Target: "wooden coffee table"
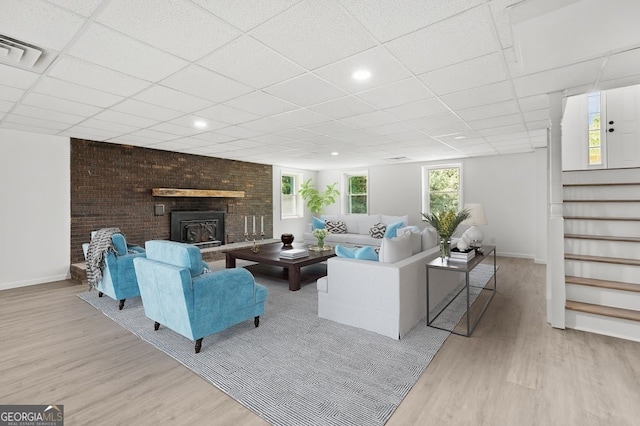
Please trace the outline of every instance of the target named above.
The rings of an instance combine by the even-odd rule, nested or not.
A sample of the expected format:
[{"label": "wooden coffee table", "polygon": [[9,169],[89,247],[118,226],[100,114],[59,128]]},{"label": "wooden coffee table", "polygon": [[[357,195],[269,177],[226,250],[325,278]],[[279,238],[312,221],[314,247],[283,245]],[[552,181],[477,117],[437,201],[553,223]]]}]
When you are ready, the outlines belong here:
[{"label": "wooden coffee table", "polygon": [[236,268],[236,259],[252,261],[261,264],[282,267],[284,272],[284,276],[288,281],[290,291],[296,291],[300,289],[301,283],[301,268],[307,266],[317,264],[330,258],[336,256],[333,249],[325,251],[319,252],[309,250],[307,245],[299,243],[294,243],[292,248],[301,248],[309,251],[309,256],[298,259],[286,259],[280,258],[280,253],[283,249],[283,243],[280,243],[259,245],[259,250],[256,254],[249,248],[238,249],[225,252],[226,258],[226,268]]}]

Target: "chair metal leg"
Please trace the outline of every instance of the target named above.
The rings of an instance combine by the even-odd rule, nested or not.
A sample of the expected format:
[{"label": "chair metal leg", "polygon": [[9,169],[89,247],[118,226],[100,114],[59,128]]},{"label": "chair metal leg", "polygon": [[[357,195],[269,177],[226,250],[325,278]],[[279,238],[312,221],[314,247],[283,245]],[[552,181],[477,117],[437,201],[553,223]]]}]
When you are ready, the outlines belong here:
[{"label": "chair metal leg", "polygon": [[122,310],[124,308],[125,300],[127,299],[121,299],[119,302],[119,310]]},{"label": "chair metal leg", "polygon": [[103,297],[103,292],[98,292],[98,295],[100,298]]},{"label": "chair metal leg", "polygon": [[255,316],[257,317],[254,317],[254,321],[255,327],[258,327],[259,325],[259,316]]},{"label": "chair metal leg", "polygon": [[160,323],[159,322],[155,322],[154,325],[154,331],[157,331],[159,329],[160,325]]},{"label": "chair metal leg", "polygon": [[202,342],[203,338],[199,338],[201,339],[197,339],[195,343],[195,352],[196,354],[200,352],[202,344]]}]

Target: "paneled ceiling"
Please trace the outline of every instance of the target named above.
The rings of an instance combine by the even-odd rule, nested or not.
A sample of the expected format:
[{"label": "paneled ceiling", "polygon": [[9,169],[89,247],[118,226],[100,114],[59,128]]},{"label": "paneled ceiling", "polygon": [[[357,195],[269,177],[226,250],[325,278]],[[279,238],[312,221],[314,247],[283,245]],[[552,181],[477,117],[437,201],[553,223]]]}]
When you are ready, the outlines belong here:
[{"label": "paneled ceiling", "polygon": [[[640,3],[636,0],[401,0],[133,0],[0,0],[0,32],[6,43],[0,37],[0,128],[6,128],[267,164],[315,170],[529,152],[546,144],[550,92],[563,91],[565,96],[640,83]],[[353,73],[364,69],[370,72],[368,80],[354,80]],[[34,66],[32,49],[40,55]]]}]

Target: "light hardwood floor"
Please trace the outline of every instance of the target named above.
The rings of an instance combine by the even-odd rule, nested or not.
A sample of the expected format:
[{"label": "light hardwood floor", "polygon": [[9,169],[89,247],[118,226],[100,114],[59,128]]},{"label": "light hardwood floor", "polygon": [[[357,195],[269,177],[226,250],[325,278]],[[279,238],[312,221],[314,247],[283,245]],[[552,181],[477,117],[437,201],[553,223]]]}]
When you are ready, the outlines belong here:
[{"label": "light hardwood floor", "polygon": [[[640,344],[571,330],[556,330],[547,325],[545,319],[545,267],[524,259],[498,258],[498,293],[471,337],[450,336],[422,376],[386,425],[636,425],[640,423]],[[64,404],[66,425],[185,425],[197,423],[211,425],[262,425],[267,423],[163,353],[128,332],[75,296],[85,288],[68,281],[0,291],[0,404]]]}]

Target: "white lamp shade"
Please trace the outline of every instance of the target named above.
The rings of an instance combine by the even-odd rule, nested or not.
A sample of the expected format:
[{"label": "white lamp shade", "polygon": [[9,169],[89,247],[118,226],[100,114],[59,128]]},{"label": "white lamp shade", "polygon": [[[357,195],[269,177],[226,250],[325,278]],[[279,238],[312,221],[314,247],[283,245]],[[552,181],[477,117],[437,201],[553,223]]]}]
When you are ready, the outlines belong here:
[{"label": "white lamp shade", "polygon": [[461,223],[464,225],[487,225],[488,223],[485,211],[483,205],[478,203],[471,203],[467,204],[466,203],[464,208],[470,211],[470,217]]}]

